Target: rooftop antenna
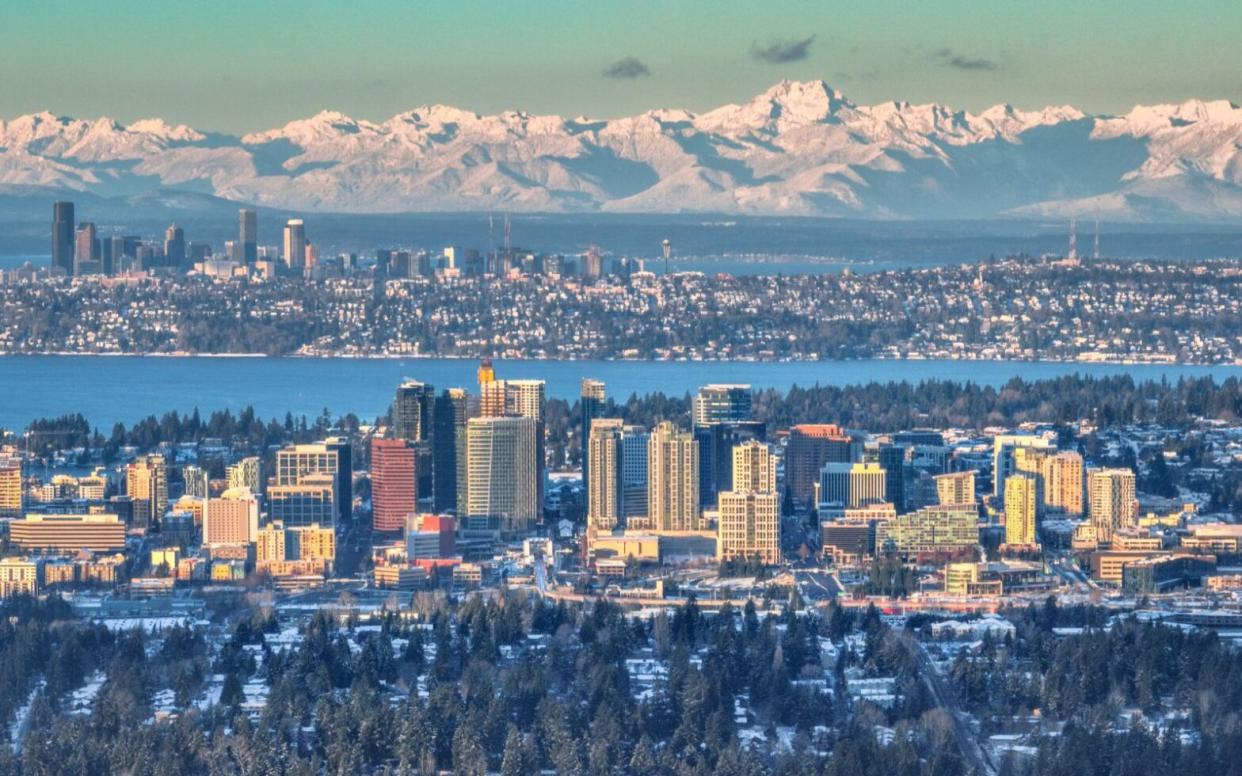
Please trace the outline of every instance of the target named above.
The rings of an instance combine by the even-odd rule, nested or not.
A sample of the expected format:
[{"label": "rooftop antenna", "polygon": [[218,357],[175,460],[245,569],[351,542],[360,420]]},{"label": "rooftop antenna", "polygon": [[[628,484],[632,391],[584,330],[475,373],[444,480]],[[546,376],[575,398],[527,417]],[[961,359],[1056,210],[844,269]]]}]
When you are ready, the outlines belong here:
[{"label": "rooftop antenna", "polygon": [[1093,250],[1093,259],[1098,260],[1100,257],[1100,222],[1098,216],[1095,220],[1094,245]]},{"label": "rooftop antenna", "polygon": [[1071,261],[1077,260],[1076,235],[1076,219],[1072,218],[1070,223],[1069,244],[1069,248],[1067,258]]},{"label": "rooftop antenna", "polygon": [[669,260],[671,252],[671,241],[666,238],[661,243],[664,262],[664,273],[667,277],[669,273]]},{"label": "rooftop antenna", "polygon": [[506,212],[504,222],[504,247],[506,256],[511,255],[511,224],[509,214]]}]

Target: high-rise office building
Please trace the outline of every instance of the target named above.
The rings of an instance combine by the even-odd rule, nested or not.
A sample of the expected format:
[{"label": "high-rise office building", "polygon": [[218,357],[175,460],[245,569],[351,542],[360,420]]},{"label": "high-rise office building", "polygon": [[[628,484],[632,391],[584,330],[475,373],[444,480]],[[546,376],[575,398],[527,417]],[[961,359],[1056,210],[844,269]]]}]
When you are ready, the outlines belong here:
[{"label": "high-rise office building", "polygon": [[412,443],[404,439],[389,439],[373,438],[371,445],[371,471],[373,518],[372,529],[377,532],[395,532],[403,530],[407,518],[417,513],[417,473],[416,452]]},{"label": "high-rise office building", "polygon": [[976,501],[975,484],[975,471],[966,471],[939,475],[934,478],[936,485],[939,506],[975,505]]},{"label": "high-rise office building", "polygon": [[338,513],[335,475],[323,472],[303,474],[295,484],[276,484],[268,488],[267,497],[269,516],[272,521],[278,521],[287,527],[299,527],[315,525],[335,527]]},{"label": "high-rise office building", "polygon": [[623,519],[638,518],[646,519],[649,513],[648,504],[648,470],[650,435],[645,427],[634,425],[627,425],[622,428],[621,449],[622,478],[621,487],[621,511]]},{"label": "high-rise office building", "polygon": [[1132,470],[1115,468],[1111,469],[1090,469],[1087,474],[1088,484],[1087,488],[1090,520],[1095,527],[1098,540],[1102,542],[1111,542],[1114,532],[1134,526],[1138,513],[1138,504],[1136,498],[1136,477]]},{"label": "high-rise office building", "polygon": [[1049,508],[1076,517],[1084,514],[1084,465],[1082,456],[1075,452],[1066,451],[1045,457],[1042,462],[1042,474],[1045,504]]},{"label": "high-rise office building", "polygon": [[219,498],[211,498],[207,500],[203,516],[203,543],[208,545],[215,544],[247,544],[257,539],[259,511],[257,499],[248,489],[238,488],[224,491]]},{"label": "high-rise office building", "polygon": [[888,503],[892,503],[899,514],[907,511],[906,477],[911,447],[903,444],[881,443],[876,452],[878,463],[885,472],[885,499]]},{"label": "high-rise office building", "polygon": [[819,495],[819,503],[825,507],[831,507],[839,509],[850,508],[857,508],[886,501],[887,485],[886,472],[877,462],[867,463],[828,463],[821,469]]},{"label": "high-rise office building", "polygon": [[412,380],[405,380],[397,388],[393,406],[393,430],[395,438],[416,442],[431,440],[435,399],[435,389],[432,385]]},{"label": "high-rise office building", "polygon": [[148,455],[130,462],[126,469],[126,494],[133,500],[134,522],[138,527],[145,527],[156,523],[167,512],[168,502],[168,484],[166,463],[163,455]]},{"label": "high-rise office building", "polygon": [[1006,434],[996,436],[993,441],[993,493],[998,499],[1003,501],[1004,489],[1007,478],[1018,471],[1014,454],[1018,448],[1031,448],[1052,452],[1054,447],[1053,443],[1046,437],[1024,434]]},{"label": "high-rise office building", "polygon": [[97,230],[95,224],[91,222],[83,222],[78,225],[75,235],[74,260],[74,275],[97,273],[101,268],[95,265],[99,258]]},{"label": "high-rise office building", "polygon": [[540,470],[536,460],[538,446],[536,438],[538,422],[531,417],[483,417],[469,419],[467,426],[467,455],[468,481],[466,511],[467,522],[470,527],[487,527],[507,533],[518,533],[529,531],[540,516],[542,507],[537,479]]},{"label": "high-rise office building", "polygon": [[750,384],[712,384],[701,387],[693,401],[693,424],[696,428],[708,426],[719,423],[751,420],[752,394]]},{"label": "high-rise office building", "polygon": [[730,490],[739,492],[750,491],[776,493],[777,471],[777,460],[770,447],[765,443],[751,439],[733,447],[732,481]]},{"label": "high-rise office building", "polygon": [[258,256],[257,219],[257,212],[251,209],[239,209],[238,256],[234,257],[240,263],[252,264],[257,261]]},{"label": "high-rise office building", "polygon": [[1036,477],[1028,473],[1021,472],[1008,477],[1004,487],[1005,541],[1008,545],[1030,546],[1037,543],[1038,490]]},{"label": "high-rise office building", "polygon": [[580,395],[579,440],[582,457],[583,477],[583,483],[589,482],[589,462],[587,454],[587,446],[592,420],[602,416],[606,402],[605,385],[602,381],[585,378],[580,382]]},{"label": "high-rise office building", "polygon": [[738,491],[723,491],[719,494],[718,513],[717,558],[722,561],[734,559],[756,560],[767,565],[778,564],[780,556],[780,521],[778,499],[776,492],[757,492],[753,490]]},{"label": "high-rise office building", "polygon": [[790,428],[784,456],[785,487],[797,506],[808,508],[813,505],[815,490],[823,466],[828,463],[850,463],[853,459],[851,439],[840,426],[833,424],[799,424]]},{"label": "high-rise office building", "polygon": [[757,421],[721,421],[710,425],[696,427],[692,432],[698,444],[700,505],[706,509],[716,503],[717,492],[730,489],[732,482],[733,451],[736,446],[750,440],[764,441],[766,437],[766,425]]},{"label": "high-rise office building", "polygon": [[309,443],[288,446],[277,451],[275,458],[275,485],[296,485],[306,476],[312,474],[325,474],[330,476],[334,483],[339,469],[339,453],[321,443]]},{"label": "high-rise office building", "polygon": [[187,255],[187,246],[183,229],[174,223],[165,230],[164,249],[166,263],[170,266],[180,268],[185,266]]},{"label": "high-rise office building", "polygon": [[648,506],[650,523],[656,531],[698,531],[701,524],[699,497],[698,445],[692,433],[680,430],[671,422],[665,421],[656,426],[650,435],[648,450]]},{"label": "high-rise office building", "polygon": [[334,495],[337,505],[337,515],[339,520],[348,521],[352,519],[353,513],[353,444],[349,437],[329,437],[323,441],[324,448],[337,453],[337,471]]},{"label": "high-rise office building", "polygon": [[434,386],[414,380],[408,380],[401,383],[397,388],[392,411],[394,437],[410,441],[416,452],[419,479],[418,492],[420,498],[432,498],[435,480],[432,441],[435,405],[436,400]]},{"label": "high-rise office building", "polygon": [[586,447],[584,451],[584,471],[590,471],[586,481],[587,499],[587,526],[602,531],[610,531],[624,523],[622,511],[622,439],[624,426],[621,419],[597,418],[592,420]]},{"label": "high-rise office building", "polygon": [[62,269],[67,275],[73,275],[75,270],[75,224],[74,203],[66,201],[53,202],[52,247],[51,252],[52,266]]},{"label": "high-rise office building", "polygon": [[286,266],[291,269],[301,270],[305,267],[306,255],[306,237],[303,219],[289,219],[284,228],[283,258]]},{"label": "high-rise office building", "polygon": [[466,492],[466,426],[469,415],[469,397],[464,388],[451,388],[442,391],[435,401],[432,436],[433,504],[435,512],[455,511],[459,514],[464,514],[462,500]]}]

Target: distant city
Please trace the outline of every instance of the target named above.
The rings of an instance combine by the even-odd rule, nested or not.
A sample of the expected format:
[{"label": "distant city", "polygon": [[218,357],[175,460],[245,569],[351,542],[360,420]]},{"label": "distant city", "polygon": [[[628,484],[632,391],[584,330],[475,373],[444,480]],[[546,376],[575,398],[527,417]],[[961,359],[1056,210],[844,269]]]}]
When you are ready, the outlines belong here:
[{"label": "distant city", "polygon": [[569,257],[510,246],[508,219],[499,220],[490,249],[450,246],[435,250],[384,248],[368,254],[319,255],[302,219],[287,220],[282,247],[258,245],[256,211],[239,210],[237,239],[226,242],[223,255],[171,225],[162,244],[123,236],[100,237],[91,223],[75,223],[72,202],[53,205],[52,265],[7,271],[0,289],[0,353],[192,354],[221,353],[327,356],[446,356],[519,358],[704,360],[946,359],[1178,364],[1236,364],[1242,356],[1242,265],[1236,261],[1116,261],[1099,257],[1098,239],[1082,257],[1072,231],[1065,256],[1013,257],[981,263],[882,272],[756,275],[664,271],[675,246],[668,240],[653,247],[663,258],[611,256],[598,247]]}]

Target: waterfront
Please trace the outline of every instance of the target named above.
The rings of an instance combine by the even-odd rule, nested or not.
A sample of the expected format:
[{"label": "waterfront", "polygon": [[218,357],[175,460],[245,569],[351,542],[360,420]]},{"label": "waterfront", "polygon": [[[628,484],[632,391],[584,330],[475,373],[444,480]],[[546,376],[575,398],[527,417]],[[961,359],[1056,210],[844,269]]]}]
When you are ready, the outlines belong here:
[{"label": "waterfront", "polygon": [[[477,361],[468,359],[366,359],[328,358],[81,356],[0,356],[0,427],[21,429],[33,419],[79,412],[104,432],[115,422],[131,423],[150,414],[197,409],[204,413],[226,408],[235,411],[252,405],[262,418],[283,417],[286,412],[313,417],[327,408],[333,416],[354,412],[366,421],[386,411],[397,383],[404,378],[420,379],[438,387],[463,386],[474,389]],[[1098,376],[1129,374],[1142,381],[1211,375],[1218,380],[1242,376],[1242,367],[931,360],[884,360],[769,362],[523,361],[497,360],[497,374],[503,378],[546,379],[548,397],[574,399],[583,376],[605,380],[609,396],[622,401],[631,394],[663,393],[680,396],[708,382],[750,382],[756,389],[894,381],[955,380],[997,386],[1013,378],[1044,379],[1078,373]]]}]

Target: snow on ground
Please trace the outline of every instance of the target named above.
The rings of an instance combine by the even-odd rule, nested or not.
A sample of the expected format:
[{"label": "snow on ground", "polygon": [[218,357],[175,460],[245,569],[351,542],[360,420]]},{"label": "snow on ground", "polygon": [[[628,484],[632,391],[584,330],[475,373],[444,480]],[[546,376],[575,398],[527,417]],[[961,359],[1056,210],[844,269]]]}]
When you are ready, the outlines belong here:
[{"label": "snow on ground", "polygon": [[73,692],[67,704],[67,714],[74,716],[86,716],[90,714],[95,700],[106,680],[106,676],[103,671],[98,670],[89,677],[84,685]]}]

